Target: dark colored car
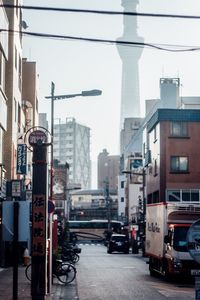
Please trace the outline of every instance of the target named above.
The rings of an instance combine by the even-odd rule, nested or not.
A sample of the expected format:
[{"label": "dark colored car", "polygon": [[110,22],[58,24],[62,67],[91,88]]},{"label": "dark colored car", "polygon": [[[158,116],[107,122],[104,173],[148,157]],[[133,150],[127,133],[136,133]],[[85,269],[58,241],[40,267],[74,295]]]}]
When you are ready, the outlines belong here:
[{"label": "dark colored car", "polygon": [[109,242],[108,243],[107,249],[107,253],[111,253],[116,251],[119,252],[123,252],[127,254],[129,253],[129,249],[130,245],[129,243],[129,239],[126,235],[122,234],[112,234],[112,235]]}]

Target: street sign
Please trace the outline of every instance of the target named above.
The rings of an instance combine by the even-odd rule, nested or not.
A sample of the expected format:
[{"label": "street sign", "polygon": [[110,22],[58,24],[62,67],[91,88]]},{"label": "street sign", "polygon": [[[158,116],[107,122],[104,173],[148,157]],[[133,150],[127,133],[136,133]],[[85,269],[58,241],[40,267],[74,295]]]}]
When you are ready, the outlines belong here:
[{"label": "street sign", "polygon": [[187,238],[188,250],[193,259],[198,263],[200,263],[200,219],[199,219],[191,225],[188,231]]},{"label": "street sign", "polygon": [[48,203],[48,212],[49,214],[54,212],[55,206],[53,202],[49,200]]},{"label": "street sign", "polygon": [[200,276],[200,270],[196,269],[192,269],[191,271],[191,275],[196,276]]},{"label": "street sign", "polygon": [[22,187],[22,181],[20,180],[12,180],[11,183],[11,188],[12,186],[11,191],[11,196],[14,197],[21,197]]},{"label": "street sign", "polygon": [[27,174],[27,148],[26,144],[18,144],[17,147],[17,166],[16,173],[19,174]]},{"label": "street sign", "polygon": [[32,132],[31,132],[28,139],[30,145],[32,146],[38,144],[46,144],[47,142],[47,136],[45,132],[40,130],[36,130]]}]

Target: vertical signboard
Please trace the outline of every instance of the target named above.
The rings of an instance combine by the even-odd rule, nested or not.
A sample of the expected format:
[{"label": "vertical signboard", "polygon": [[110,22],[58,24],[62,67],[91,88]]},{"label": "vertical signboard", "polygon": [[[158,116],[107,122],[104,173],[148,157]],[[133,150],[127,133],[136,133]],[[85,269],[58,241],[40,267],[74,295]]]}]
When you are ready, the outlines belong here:
[{"label": "vertical signboard", "polygon": [[32,212],[33,219],[32,222],[32,244],[33,242],[32,249],[32,256],[45,256],[46,250],[46,225],[45,221],[46,215],[46,199],[45,195],[33,195]]},{"label": "vertical signboard", "polygon": [[18,144],[17,147],[17,168],[16,173],[19,174],[27,174],[27,148],[26,144]]},{"label": "vertical signboard", "polygon": [[11,183],[11,196],[14,198],[20,198],[22,193],[22,181],[20,180],[12,180]]}]

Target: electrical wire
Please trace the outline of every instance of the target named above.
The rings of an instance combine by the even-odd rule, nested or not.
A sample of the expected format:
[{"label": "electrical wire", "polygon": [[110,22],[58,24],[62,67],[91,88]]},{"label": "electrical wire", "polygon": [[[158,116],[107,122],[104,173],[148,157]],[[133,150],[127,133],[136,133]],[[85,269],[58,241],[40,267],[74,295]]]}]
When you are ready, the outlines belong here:
[{"label": "electrical wire", "polygon": [[[12,33],[21,34],[34,37],[47,38],[65,40],[83,41],[88,42],[94,42],[99,43],[112,44],[133,47],[146,47],[164,51],[175,52],[185,52],[198,51],[200,50],[200,46],[192,47],[185,49],[173,49],[162,47],[157,44],[148,43],[140,42],[123,41],[115,40],[100,39],[94,38],[79,37],[63,35],[53,34],[34,32],[20,31],[8,29],[0,29],[0,32],[7,32]],[[182,46],[173,45],[173,47],[188,47],[186,46],[180,45]],[[172,45],[167,45],[168,47],[172,47]]]},{"label": "electrical wire", "polygon": [[0,7],[9,8],[16,8],[30,10],[37,10],[50,11],[65,12],[69,12],[88,13],[98,14],[117,15],[125,15],[132,16],[151,17],[168,18],[195,19],[200,19],[200,16],[194,15],[188,15],[170,14],[150,13],[131,12],[123,11],[107,11],[97,10],[77,9],[64,8],[54,7],[32,6],[22,5],[2,4],[0,4]]}]

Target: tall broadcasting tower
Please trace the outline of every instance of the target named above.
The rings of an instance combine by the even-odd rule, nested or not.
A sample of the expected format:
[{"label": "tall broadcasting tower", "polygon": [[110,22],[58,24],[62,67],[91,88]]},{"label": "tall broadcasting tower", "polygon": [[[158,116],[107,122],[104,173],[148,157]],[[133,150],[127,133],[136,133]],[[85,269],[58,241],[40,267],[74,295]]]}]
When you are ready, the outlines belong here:
[{"label": "tall broadcasting tower", "polygon": [[[126,46],[118,45],[117,48],[122,61],[122,77],[121,100],[121,119],[120,121],[122,129],[124,120],[126,118],[140,118],[140,105],[139,84],[139,80],[138,63],[143,50],[143,48],[136,47],[130,46]],[[137,21],[136,16],[129,16],[125,15],[123,21],[123,35],[117,41],[124,41],[143,42],[143,38],[138,36],[137,31]],[[124,12],[136,12],[136,7],[140,0],[122,0],[121,4],[124,8]]]}]

